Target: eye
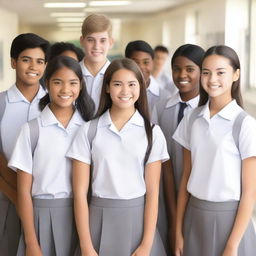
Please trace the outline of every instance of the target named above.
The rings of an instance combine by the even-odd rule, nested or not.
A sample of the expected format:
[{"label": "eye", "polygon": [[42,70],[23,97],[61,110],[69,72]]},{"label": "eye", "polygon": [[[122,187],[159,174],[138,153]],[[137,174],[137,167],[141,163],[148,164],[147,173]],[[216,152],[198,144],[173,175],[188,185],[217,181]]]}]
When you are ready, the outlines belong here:
[{"label": "eye", "polygon": [[79,85],[81,84],[77,81],[74,81],[70,83],[72,87],[73,86]]},{"label": "eye", "polygon": [[226,73],[222,71],[219,71],[217,74],[220,76]]},{"label": "eye", "polygon": [[133,83],[129,83],[129,86],[132,87],[136,86],[137,85],[134,81]]},{"label": "eye", "polygon": [[107,40],[104,38],[100,40],[101,43],[105,43]]},{"label": "eye", "polygon": [[22,58],[22,62],[27,63],[31,60],[28,58]]},{"label": "eye", "polygon": [[207,71],[202,71],[202,75],[208,75],[210,73]]},{"label": "eye", "polygon": [[121,86],[121,83],[115,82],[111,84],[116,87]]},{"label": "eye", "polygon": [[191,73],[194,72],[195,69],[193,68],[187,68],[187,72]]},{"label": "eye", "polygon": [[41,65],[44,65],[45,63],[45,61],[43,60],[38,60],[37,63]]}]

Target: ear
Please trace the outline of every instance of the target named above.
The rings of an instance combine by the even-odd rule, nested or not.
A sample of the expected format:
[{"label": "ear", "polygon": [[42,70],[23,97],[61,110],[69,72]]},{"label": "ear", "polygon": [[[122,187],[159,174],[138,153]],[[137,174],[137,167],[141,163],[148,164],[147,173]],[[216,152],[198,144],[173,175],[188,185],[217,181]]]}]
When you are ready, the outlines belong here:
[{"label": "ear", "polygon": [[115,42],[113,38],[111,37],[109,40],[110,45],[109,49],[113,49],[112,48]]},{"label": "ear", "polygon": [[82,48],[83,46],[83,42],[84,38],[81,34],[80,39],[80,44]]},{"label": "ear", "polygon": [[17,60],[13,58],[11,58],[11,67],[14,69],[16,69],[17,64]]},{"label": "ear", "polygon": [[238,69],[234,72],[233,79],[234,82],[238,80],[240,76],[240,69]]}]

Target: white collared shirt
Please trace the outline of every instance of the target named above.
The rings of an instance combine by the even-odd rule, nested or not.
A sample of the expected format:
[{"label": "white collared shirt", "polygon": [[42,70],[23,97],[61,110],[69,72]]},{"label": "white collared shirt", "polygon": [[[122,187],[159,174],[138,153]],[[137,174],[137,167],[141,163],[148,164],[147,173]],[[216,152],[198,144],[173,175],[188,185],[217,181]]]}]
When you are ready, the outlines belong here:
[{"label": "white collared shirt", "polygon": [[15,144],[16,139],[20,131],[21,126],[25,123],[39,116],[41,112],[39,109],[39,102],[42,97],[46,94],[45,90],[40,86],[39,90],[32,102],[29,102],[19,90],[15,84],[11,88],[7,90],[7,95],[5,111],[0,125],[1,125],[1,138],[3,147],[3,151],[8,161],[9,160]]},{"label": "white collared shirt", "polygon": [[67,127],[65,129],[62,125],[56,118],[48,106],[46,106],[38,119],[39,127],[39,133],[38,142],[34,151],[34,155],[32,157],[29,127],[27,123],[23,125],[10,160],[8,166],[16,171],[18,169],[23,171],[33,176],[32,195],[35,198],[45,198],[49,199],[56,198],[67,198],[72,197],[71,174],[71,160],[65,156],[78,129],[84,122],[79,113],[75,111]]},{"label": "white collared shirt", "polygon": [[[182,146],[175,141],[172,137],[177,127],[178,115],[180,104],[178,103],[183,102],[178,91],[177,93],[168,99],[158,102],[155,106],[153,110],[152,117],[152,122],[158,124],[161,128],[165,136],[167,142],[168,152],[169,153],[173,168],[175,185],[177,192],[179,187],[183,170],[183,159]],[[186,102],[187,106],[184,110],[184,115],[190,111],[198,106],[199,96],[197,96]]]},{"label": "white collared shirt", "polygon": [[154,105],[160,100],[160,87],[158,83],[155,78],[151,75],[150,78],[150,83],[147,89],[147,96],[148,102],[150,113],[152,113]]},{"label": "white collared shirt", "polygon": [[97,112],[99,105],[100,98],[103,81],[104,74],[110,63],[110,62],[108,59],[106,62],[99,72],[98,72],[96,76],[93,76],[89,71],[85,65],[84,62],[84,58],[80,63],[81,68],[83,73],[83,76],[85,81],[88,94],[90,95],[93,100],[95,104],[95,113]]},{"label": "white collared shirt", "polygon": [[[94,196],[105,198],[120,199],[130,199],[143,196],[146,190],[144,178],[144,159],[147,147],[147,138],[144,125],[144,121],[138,110],[119,132],[112,122],[108,109],[99,119],[96,136],[92,142],[92,150],[91,152],[87,136],[90,121],[81,127],[67,155],[69,157],[90,164],[92,156],[93,162],[92,191]],[[147,163],[155,162],[159,160],[164,161],[168,159],[167,149],[165,139],[159,126],[155,126],[153,130],[153,141],[152,150]]]},{"label": "white collared shirt", "polygon": [[210,119],[209,101],[203,108],[194,122],[190,132],[188,129],[188,123],[191,112],[184,116],[173,137],[178,142],[184,147],[191,151],[192,163],[192,168],[187,187],[188,191],[194,196],[200,199],[218,202],[240,200],[241,190],[241,160],[245,159],[249,157],[256,156],[256,120],[248,115],[243,122],[239,138],[240,152],[236,146],[232,133],[232,127],[235,119],[242,110],[238,105],[234,99],[218,113]]}]

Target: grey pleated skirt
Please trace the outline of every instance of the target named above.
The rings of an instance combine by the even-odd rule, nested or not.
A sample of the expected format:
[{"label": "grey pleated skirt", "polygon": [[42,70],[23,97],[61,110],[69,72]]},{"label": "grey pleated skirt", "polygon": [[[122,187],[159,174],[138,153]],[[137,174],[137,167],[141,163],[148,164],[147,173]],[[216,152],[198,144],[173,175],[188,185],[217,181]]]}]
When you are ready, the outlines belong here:
[{"label": "grey pleated skirt", "polygon": [[10,200],[1,193],[0,194],[0,255],[7,256],[16,256],[21,231],[19,218],[17,214],[15,206],[12,204]]},{"label": "grey pleated skirt", "polygon": [[[91,236],[94,247],[99,256],[130,256],[140,244],[143,234],[144,204],[144,197],[128,200],[105,199],[103,198],[92,197],[89,209],[89,220]],[[150,256],[166,256],[164,247],[158,231],[156,229],[153,245],[151,251]],[[80,255],[79,251],[76,255]]]},{"label": "grey pleated skirt", "polygon": [[[219,203],[201,200],[191,196],[187,208],[184,221],[184,256],[221,256],[232,229],[236,215],[239,203],[238,201],[226,202],[221,202]],[[240,243],[238,251],[238,256],[256,256],[256,236],[252,221],[251,220]]]},{"label": "grey pleated skirt", "polygon": [[[78,245],[78,238],[76,230],[75,225],[73,210],[73,199],[69,198],[65,198],[63,199],[33,199],[34,217],[35,229],[38,241],[41,249],[44,256],[73,256]],[[25,250],[24,235],[22,234],[20,239],[17,256],[25,256]]]}]

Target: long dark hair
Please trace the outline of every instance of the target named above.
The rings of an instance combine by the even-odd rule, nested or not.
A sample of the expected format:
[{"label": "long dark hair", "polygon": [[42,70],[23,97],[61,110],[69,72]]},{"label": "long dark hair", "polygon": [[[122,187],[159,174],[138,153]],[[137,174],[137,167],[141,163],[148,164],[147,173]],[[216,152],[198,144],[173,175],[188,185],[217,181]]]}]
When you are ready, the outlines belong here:
[{"label": "long dark hair", "polygon": [[115,72],[121,69],[125,69],[133,72],[140,85],[140,92],[138,100],[135,103],[135,107],[139,112],[144,119],[145,129],[147,136],[148,143],[148,147],[145,158],[145,164],[149,156],[152,146],[152,127],[151,127],[149,111],[146,90],[146,86],[145,81],[143,75],[140,70],[136,63],[132,60],[127,58],[120,58],[122,59],[117,59],[112,62],[107,69],[104,75],[103,83],[102,88],[100,99],[99,107],[96,116],[97,117],[101,116],[107,109],[111,108],[112,104],[111,98],[109,93],[107,93],[107,89]]},{"label": "long dark hair", "polygon": [[[67,56],[58,56],[49,61],[49,62],[46,68],[45,73],[45,83],[48,84],[50,79],[52,75],[60,69],[64,67],[70,69],[76,74],[80,81],[81,85],[81,89],[78,97],[75,104],[76,107],[79,112],[84,120],[87,121],[91,120],[93,116],[94,110],[95,108],[94,103],[90,96],[88,95],[85,83],[83,77],[81,68],[78,62],[72,58]],[[39,105],[40,110],[44,110],[43,109],[50,101],[49,93],[48,93],[40,100]]]},{"label": "long dark hair", "polygon": [[[222,56],[228,59],[230,64],[233,68],[234,72],[239,69],[240,71],[240,63],[239,58],[236,52],[231,48],[227,46],[223,45],[219,45],[211,47],[207,50],[204,56],[203,60],[207,57],[211,55],[217,55]],[[240,82],[240,75],[238,80],[233,82],[231,90],[231,94],[232,98],[236,100],[237,104],[242,107],[243,107],[243,102],[241,93]],[[200,95],[199,106],[206,104],[209,98],[208,94],[207,93],[203,88],[204,87],[200,86]]]}]

